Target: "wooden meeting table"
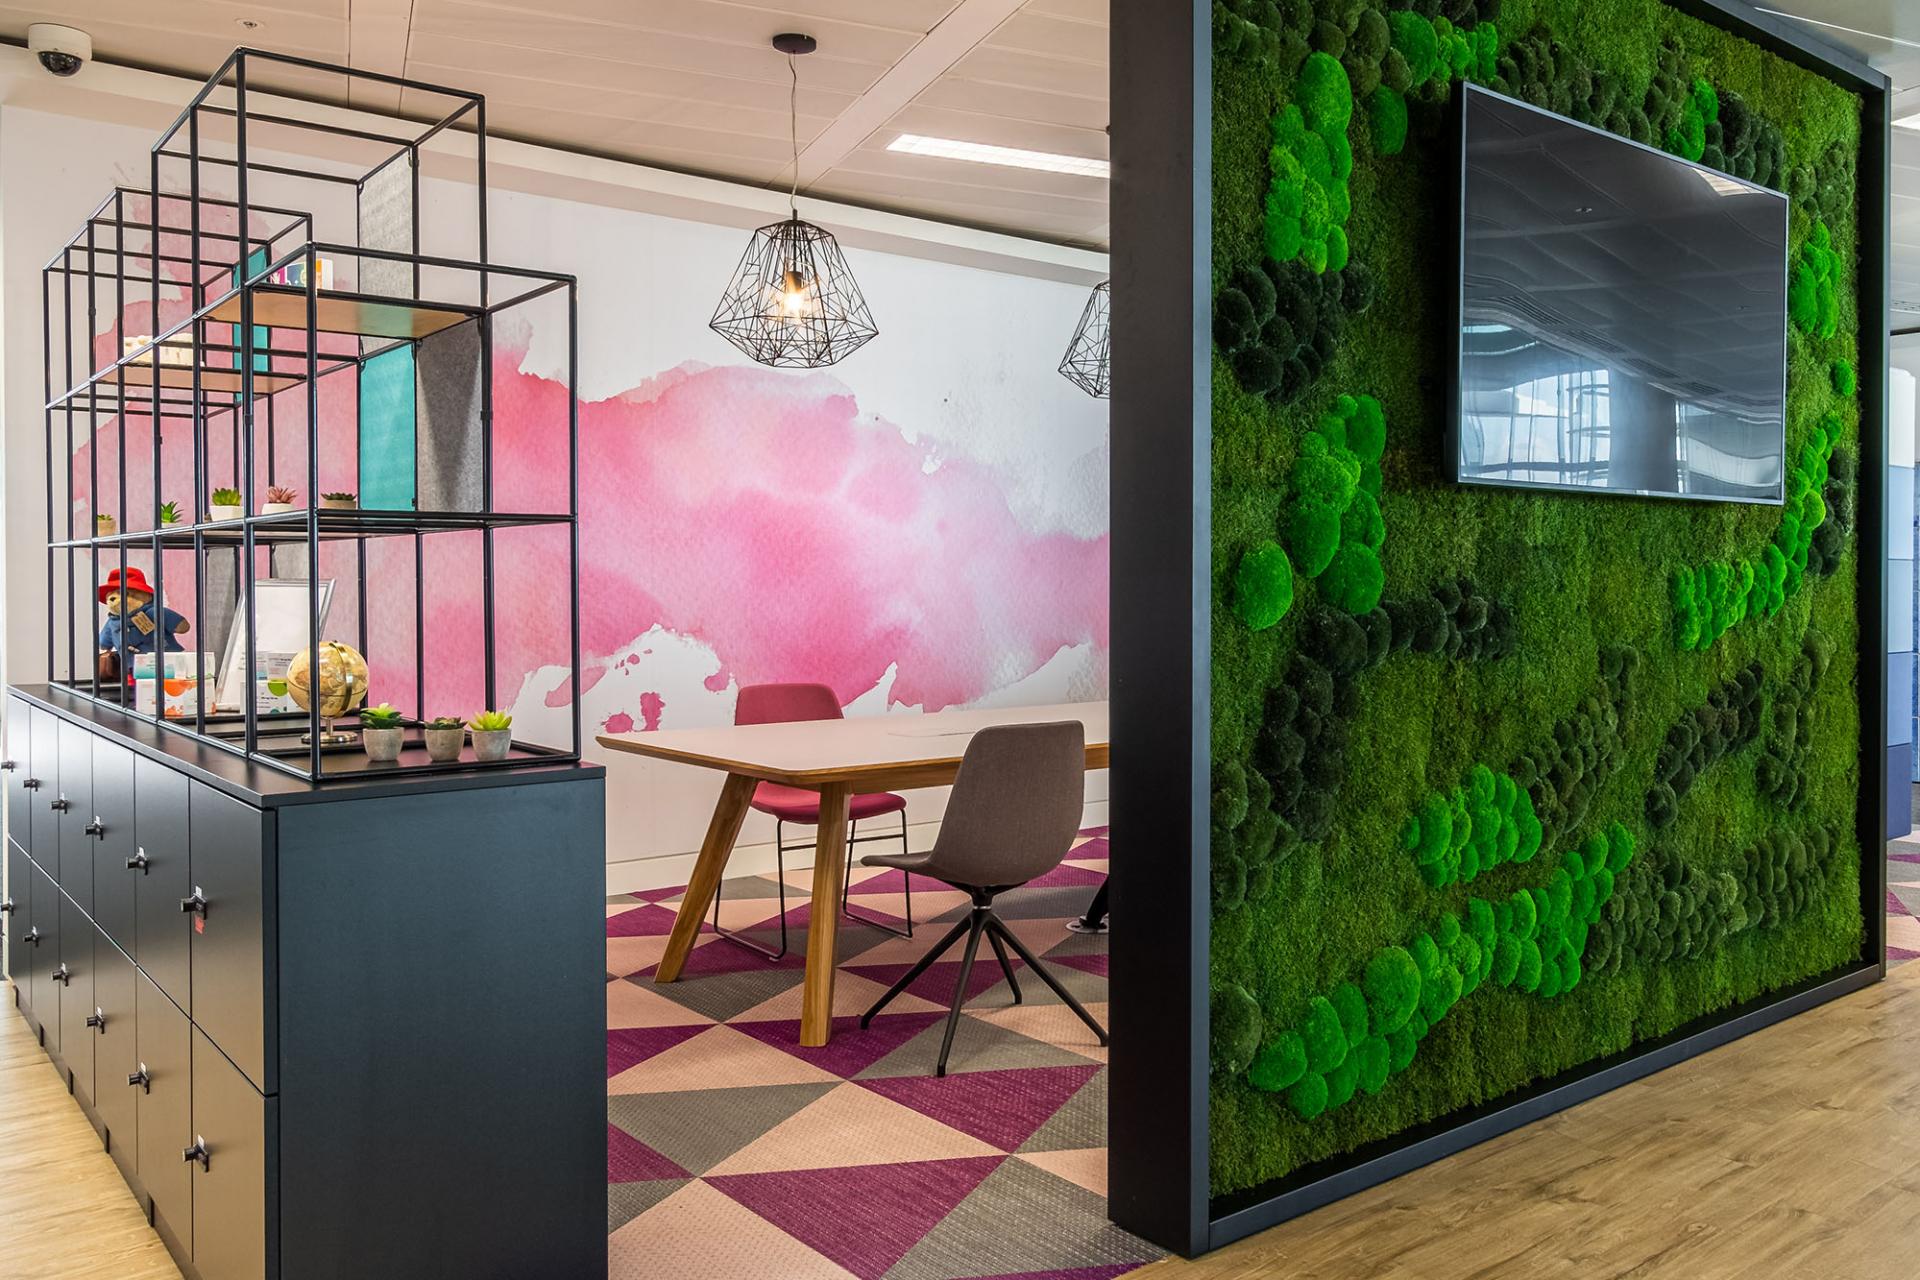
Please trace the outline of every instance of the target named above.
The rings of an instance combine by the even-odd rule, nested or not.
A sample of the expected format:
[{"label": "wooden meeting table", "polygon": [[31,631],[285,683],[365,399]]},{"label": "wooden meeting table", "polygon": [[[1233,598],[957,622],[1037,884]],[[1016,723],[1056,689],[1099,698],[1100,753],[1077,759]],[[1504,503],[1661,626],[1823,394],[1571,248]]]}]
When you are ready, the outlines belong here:
[{"label": "wooden meeting table", "polygon": [[849,798],[854,794],[951,785],[974,732],[991,726],[1077,720],[1085,726],[1087,770],[1108,767],[1108,704],[1104,701],[1033,707],[883,715],[844,719],[599,735],[596,742],[606,749],[723,771],[727,776],[654,980],[659,984],[677,980],[716,892],[758,783],[767,781],[818,792],[821,798],[808,935],[800,1044],[825,1046],[831,1035],[839,904],[845,872]]}]

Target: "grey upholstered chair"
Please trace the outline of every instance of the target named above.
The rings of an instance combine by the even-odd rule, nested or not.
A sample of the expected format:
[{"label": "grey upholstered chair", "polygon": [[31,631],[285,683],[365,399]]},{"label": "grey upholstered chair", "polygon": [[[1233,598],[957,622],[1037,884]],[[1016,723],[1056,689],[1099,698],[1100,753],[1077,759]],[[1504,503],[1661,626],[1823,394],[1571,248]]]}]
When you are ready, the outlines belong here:
[{"label": "grey upholstered chair", "polygon": [[1070,849],[1084,807],[1084,728],[1078,721],[989,727],[975,734],[966,749],[934,847],[920,854],[864,856],[862,865],[891,867],[941,880],[972,896],[972,909],[861,1017],[862,1028],[965,934],[967,941],[935,1072],[943,1077],[981,937],[989,939],[1017,1004],[1023,998],[1005,949],[1009,947],[1107,1044],[1107,1033],[995,914],[993,897],[1056,869]]}]

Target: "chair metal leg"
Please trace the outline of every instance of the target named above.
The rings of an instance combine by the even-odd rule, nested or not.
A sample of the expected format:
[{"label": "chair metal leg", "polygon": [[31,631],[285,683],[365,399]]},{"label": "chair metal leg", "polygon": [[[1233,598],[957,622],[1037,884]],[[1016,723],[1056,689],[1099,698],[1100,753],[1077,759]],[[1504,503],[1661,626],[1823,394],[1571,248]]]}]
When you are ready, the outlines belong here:
[{"label": "chair metal leg", "polygon": [[971,912],[968,923],[969,935],[944,1032],[936,1067],[936,1076],[944,1077],[950,1050],[966,998],[971,969],[975,959],[982,934],[992,921],[991,913],[977,908]]},{"label": "chair metal leg", "polygon": [[784,878],[784,822],[776,819],[776,870],[780,911],[780,944],[777,950],[767,948],[737,932],[721,928],[719,921],[722,886],[716,885],[713,906],[713,929],[718,936],[756,953],[772,961],[778,961],[787,954],[789,942],[788,935],[786,889]]},{"label": "chair metal leg", "polygon": [[945,953],[961,935],[972,927],[971,917],[957,922],[941,941],[932,948],[871,1007],[861,1017],[860,1024],[863,1029],[867,1027],[872,1019]]},{"label": "chair metal leg", "polygon": [[1020,957],[1096,1035],[1101,1046],[1109,1043],[1107,1031],[1088,1012],[997,917],[989,914],[987,926],[1006,942]]},{"label": "chair metal leg", "polygon": [[[903,939],[911,939],[913,935],[913,921],[911,911],[910,874],[903,873],[904,909],[906,913],[905,929],[898,929],[883,921],[851,910],[849,900],[854,862],[854,847],[857,842],[857,820],[850,824],[846,873],[844,877],[841,910],[848,919]],[[898,837],[902,856],[908,852],[908,833],[905,809],[900,812],[900,829]],[[868,841],[893,838],[869,836]]]},{"label": "chair metal leg", "polygon": [[1017,1005],[1023,1002],[1022,992],[998,932],[990,929],[988,933],[988,939],[994,951],[1011,991],[1013,1003]]}]

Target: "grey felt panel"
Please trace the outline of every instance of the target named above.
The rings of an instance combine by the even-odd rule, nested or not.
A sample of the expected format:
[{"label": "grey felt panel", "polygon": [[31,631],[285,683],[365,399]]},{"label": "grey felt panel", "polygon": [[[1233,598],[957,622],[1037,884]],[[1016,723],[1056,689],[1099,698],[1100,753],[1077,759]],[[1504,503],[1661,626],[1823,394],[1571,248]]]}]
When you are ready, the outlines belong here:
[{"label": "grey felt panel", "polygon": [[480,424],[483,366],[480,323],[476,319],[441,331],[420,341],[415,348],[417,410],[416,433],[417,465],[417,509],[425,511],[479,511],[483,504],[483,443]]},{"label": "grey felt panel", "polygon": [[[414,250],[412,230],[414,217],[411,162],[404,157],[391,162],[359,187],[358,242],[362,247],[409,253]],[[358,259],[358,288],[361,292],[394,296],[413,297],[413,268],[408,264],[371,258]]]}]

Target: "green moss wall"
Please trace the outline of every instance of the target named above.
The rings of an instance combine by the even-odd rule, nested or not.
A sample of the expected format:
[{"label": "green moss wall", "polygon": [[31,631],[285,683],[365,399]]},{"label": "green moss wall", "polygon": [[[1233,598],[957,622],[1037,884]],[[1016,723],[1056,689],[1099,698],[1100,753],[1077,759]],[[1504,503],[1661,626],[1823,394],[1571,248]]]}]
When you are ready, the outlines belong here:
[{"label": "green moss wall", "polygon": [[[1216,1195],[1245,1190],[1664,1033],[1692,1019],[1854,960],[1862,941],[1856,839],[1855,332],[1857,98],[1827,81],[1652,0],[1227,0],[1215,5],[1213,814],[1212,1183]],[[1789,343],[1789,502],[1785,509],[1460,488],[1443,477],[1443,398],[1456,253],[1446,240],[1445,102],[1469,78],[1790,192],[1794,321]]]}]

